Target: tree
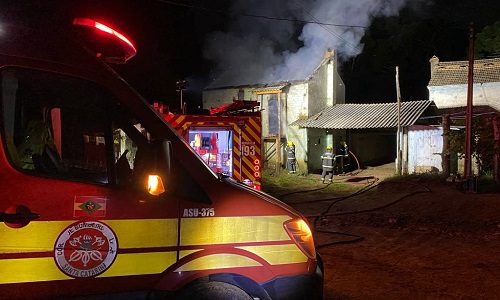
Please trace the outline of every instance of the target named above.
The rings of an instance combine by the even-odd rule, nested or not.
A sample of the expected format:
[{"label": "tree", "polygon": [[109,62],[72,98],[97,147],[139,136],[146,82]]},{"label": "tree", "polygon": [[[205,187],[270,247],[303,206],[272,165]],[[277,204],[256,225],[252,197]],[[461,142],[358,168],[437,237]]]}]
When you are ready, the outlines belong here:
[{"label": "tree", "polygon": [[500,20],[491,25],[487,26],[483,28],[481,32],[477,34],[476,40],[475,53],[475,57],[477,58],[500,57]]}]

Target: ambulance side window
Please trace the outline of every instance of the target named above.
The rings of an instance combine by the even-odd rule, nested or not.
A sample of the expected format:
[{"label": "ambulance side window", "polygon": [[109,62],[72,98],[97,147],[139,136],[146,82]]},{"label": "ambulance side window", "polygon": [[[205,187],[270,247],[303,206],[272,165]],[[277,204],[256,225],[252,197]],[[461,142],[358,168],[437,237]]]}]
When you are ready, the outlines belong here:
[{"label": "ambulance side window", "polygon": [[110,95],[93,83],[77,78],[39,71],[13,68],[2,71],[1,75],[2,83],[2,100],[3,124],[6,148],[11,162],[15,167],[30,174],[102,183],[108,183],[108,159],[111,155],[111,148],[107,145],[112,142],[111,123],[109,117],[108,106]]},{"label": "ambulance side window", "polygon": [[126,187],[133,187],[138,182],[142,182],[143,178],[148,170],[151,156],[149,149],[150,136],[146,129],[138,122],[128,115],[118,111],[115,114],[113,125],[113,143],[114,161],[116,172],[116,183]]}]

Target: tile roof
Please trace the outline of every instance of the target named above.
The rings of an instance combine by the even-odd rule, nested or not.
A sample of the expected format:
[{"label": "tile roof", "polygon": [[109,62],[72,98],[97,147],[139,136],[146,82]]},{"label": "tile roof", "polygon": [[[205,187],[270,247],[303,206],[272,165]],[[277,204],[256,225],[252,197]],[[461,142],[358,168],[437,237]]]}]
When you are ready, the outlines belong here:
[{"label": "tile roof", "polygon": [[[436,57],[437,63],[433,68],[428,86],[456,85],[459,84],[467,84],[468,72],[468,61],[439,62]],[[482,59],[474,61],[474,83],[500,82],[500,58],[493,58],[491,59]]]},{"label": "tile roof", "polygon": [[[298,119],[289,125],[310,128],[339,129],[355,129],[378,128],[393,128],[397,127],[397,103],[377,103],[375,104],[338,104],[326,108],[322,111],[304,120]],[[421,100],[417,101],[401,102],[401,126],[412,126],[427,108],[431,105],[432,101],[428,100]]]},{"label": "tile roof", "polygon": [[267,86],[259,88],[252,90],[252,93],[259,94],[264,94],[281,92],[283,88],[284,88],[289,85],[289,83],[285,83],[285,84],[271,86]]}]

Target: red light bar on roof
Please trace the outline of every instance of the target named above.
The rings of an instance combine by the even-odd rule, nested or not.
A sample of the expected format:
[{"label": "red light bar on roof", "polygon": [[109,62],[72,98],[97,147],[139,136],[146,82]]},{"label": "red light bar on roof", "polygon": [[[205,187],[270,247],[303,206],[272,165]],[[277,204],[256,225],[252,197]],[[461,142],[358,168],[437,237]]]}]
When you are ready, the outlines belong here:
[{"label": "red light bar on roof", "polygon": [[128,57],[125,59],[127,60],[133,57],[137,52],[136,48],[130,40],[122,34],[108,26],[94,20],[85,18],[75,18],[73,21],[73,25],[78,25],[91,27],[99,30],[106,33],[114,36],[126,44],[130,47],[130,53]]}]

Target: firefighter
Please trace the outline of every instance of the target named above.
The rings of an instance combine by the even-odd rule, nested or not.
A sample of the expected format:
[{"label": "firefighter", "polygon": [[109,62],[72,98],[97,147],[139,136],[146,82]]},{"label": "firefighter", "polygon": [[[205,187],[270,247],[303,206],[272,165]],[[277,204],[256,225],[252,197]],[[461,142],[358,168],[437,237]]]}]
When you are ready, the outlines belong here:
[{"label": "firefighter", "polygon": [[348,157],[349,155],[348,147],[346,142],[342,140],[338,145],[336,149],[335,158],[335,163],[337,167],[337,174],[343,174],[345,173],[344,169],[346,168],[344,167],[349,165]]},{"label": "firefighter", "polygon": [[326,149],[325,153],[321,156],[322,162],[322,174],[321,179],[324,184],[325,180],[325,177],[328,176],[328,182],[330,183],[332,182],[334,165],[334,160],[333,147],[331,146],[327,146]]},{"label": "firefighter", "polygon": [[296,173],[296,164],[295,147],[294,143],[292,141],[288,141],[286,149],[287,151],[287,168],[290,174],[292,174]]}]

